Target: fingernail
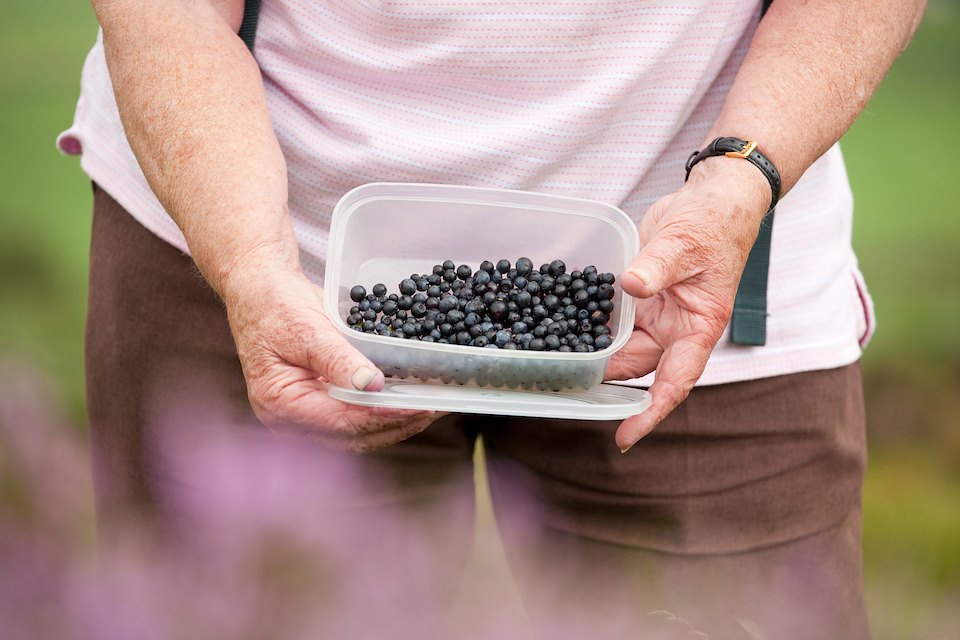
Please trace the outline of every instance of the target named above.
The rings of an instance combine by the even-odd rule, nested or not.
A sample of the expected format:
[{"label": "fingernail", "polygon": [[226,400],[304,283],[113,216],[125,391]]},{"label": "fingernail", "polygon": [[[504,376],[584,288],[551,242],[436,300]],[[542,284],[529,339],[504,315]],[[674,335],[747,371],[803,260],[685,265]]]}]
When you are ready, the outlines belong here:
[{"label": "fingernail", "polygon": [[650,279],[649,275],[645,272],[637,269],[632,269],[630,272],[640,281],[642,285],[646,286],[650,284]]},{"label": "fingernail", "polygon": [[630,445],[626,447],[620,449],[621,454],[624,454],[631,449],[633,445]]},{"label": "fingernail", "polygon": [[355,371],[351,378],[351,382],[356,389],[361,390],[365,390],[368,385],[376,378],[377,372],[371,368],[365,367],[361,367]]}]

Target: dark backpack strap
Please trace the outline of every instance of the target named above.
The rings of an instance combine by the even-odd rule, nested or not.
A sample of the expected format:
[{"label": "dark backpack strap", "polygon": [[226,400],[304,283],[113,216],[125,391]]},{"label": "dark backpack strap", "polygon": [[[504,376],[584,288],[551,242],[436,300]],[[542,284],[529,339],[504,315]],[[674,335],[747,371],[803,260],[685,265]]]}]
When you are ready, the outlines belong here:
[{"label": "dark backpack strap", "polygon": [[[763,219],[757,238],[751,250],[736,295],[730,325],[730,335],[732,343],[750,346],[762,346],[766,343],[767,291],[774,211],[770,211]],[[773,0],[763,0],[761,17],[769,8]]]},{"label": "dark backpack strap", "polygon": [[763,219],[757,238],[749,254],[736,295],[730,325],[731,341],[737,344],[755,346],[763,346],[766,340],[767,292],[770,252],[774,211],[770,211]]},{"label": "dark backpack strap", "polygon": [[255,38],[260,5],[260,0],[245,0],[244,15],[238,34],[251,52],[253,51]]}]

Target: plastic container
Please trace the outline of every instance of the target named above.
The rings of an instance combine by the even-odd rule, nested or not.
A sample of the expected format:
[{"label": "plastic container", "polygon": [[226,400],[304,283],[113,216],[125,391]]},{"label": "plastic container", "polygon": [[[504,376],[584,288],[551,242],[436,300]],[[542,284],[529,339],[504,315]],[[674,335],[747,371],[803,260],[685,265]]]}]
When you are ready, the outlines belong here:
[{"label": "plastic container", "polygon": [[636,225],[620,209],[602,202],[529,192],[460,186],[407,183],[370,183],[347,192],[335,207],[329,239],[325,280],[325,309],[346,339],[385,372],[388,377],[490,388],[554,391],[590,389],[600,384],[611,356],[626,343],[632,329],[635,309],[633,298],[623,294],[618,281],[615,285],[614,313],[610,323],[612,346],[590,353],[513,351],[431,343],[361,333],[349,328],[344,319],[352,305],[348,290],[359,283],[369,290],[380,281],[396,292],[398,283],[412,273],[430,273],[432,266],[447,259],[476,268],[484,260],[530,258],[536,266],[560,258],[573,270],[591,266],[620,275],[640,250]]}]

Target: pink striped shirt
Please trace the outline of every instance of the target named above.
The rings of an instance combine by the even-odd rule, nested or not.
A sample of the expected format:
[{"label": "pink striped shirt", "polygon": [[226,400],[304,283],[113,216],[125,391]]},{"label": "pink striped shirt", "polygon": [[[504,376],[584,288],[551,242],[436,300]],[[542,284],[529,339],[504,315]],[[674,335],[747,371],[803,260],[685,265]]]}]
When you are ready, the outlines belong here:
[{"label": "pink striped shirt", "polygon": [[[759,16],[759,0],[573,0],[553,2],[485,2],[264,0],[254,50],[263,73],[270,113],[288,164],[291,213],[306,273],[321,281],[331,212],[340,195],[360,184],[377,181],[451,183],[542,191],[615,203],[638,222],[649,204],[682,185],[684,160],[706,137],[747,49]],[[700,382],[714,384],[845,365],[857,359],[873,325],[869,300],[851,246],[852,199],[839,149],[835,146],[811,167],[777,209],[769,282],[768,343],[763,347],[742,347],[722,338]],[[184,237],[151,192],[123,135],[99,38],[84,66],[81,93],[73,126],[58,139],[64,153],[81,153],[83,169],[152,232],[184,251]]]}]

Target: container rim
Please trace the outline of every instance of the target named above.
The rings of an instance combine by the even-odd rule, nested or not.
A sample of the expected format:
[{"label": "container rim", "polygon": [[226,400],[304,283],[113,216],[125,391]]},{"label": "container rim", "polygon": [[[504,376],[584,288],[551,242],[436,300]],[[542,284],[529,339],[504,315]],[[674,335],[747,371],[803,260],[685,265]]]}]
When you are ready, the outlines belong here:
[{"label": "container rim", "polygon": [[[328,247],[337,248],[342,244],[342,230],[353,212],[366,201],[379,199],[402,200],[430,200],[436,202],[459,202],[486,203],[519,208],[529,208],[534,203],[512,202],[512,199],[538,200],[537,209],[552,210],[560,214],[591,216],[590,212],[576,211],[577,205],[603,210],[607,221],[616,226],[627,245],[627,254],[636,255],[639,251],[639,237],[634,222],[618,207],[602,201],[522,190],[443,184],[403,182],[373,182],[357,186],[345,193],[334,207]],[[487,359],[517,358],[527,360],[572,360],[586,362],[610,358],[625,345],[633,331],[621,331],[609,348],[592,352],[543,352],[524,350],[487,349],[471,346],[413,341],[401,338],[362,333],[349,327],[339,313],[337,290],[328,284],[339,280],[340,265],[328,259],[325,266],[324,289],[324,304],[327,315],[344,337],[368,343],[389,345],[405,349],[447,353],[453,352]],[[621,313],[626,315],[631,328],[635,310],[635,299],[623,290],[618,279],[616,284],[621,296]],[[563,203],[572,206],[573,210],[561,207]],[[552,201],[555,206],[544,205]]]}]

